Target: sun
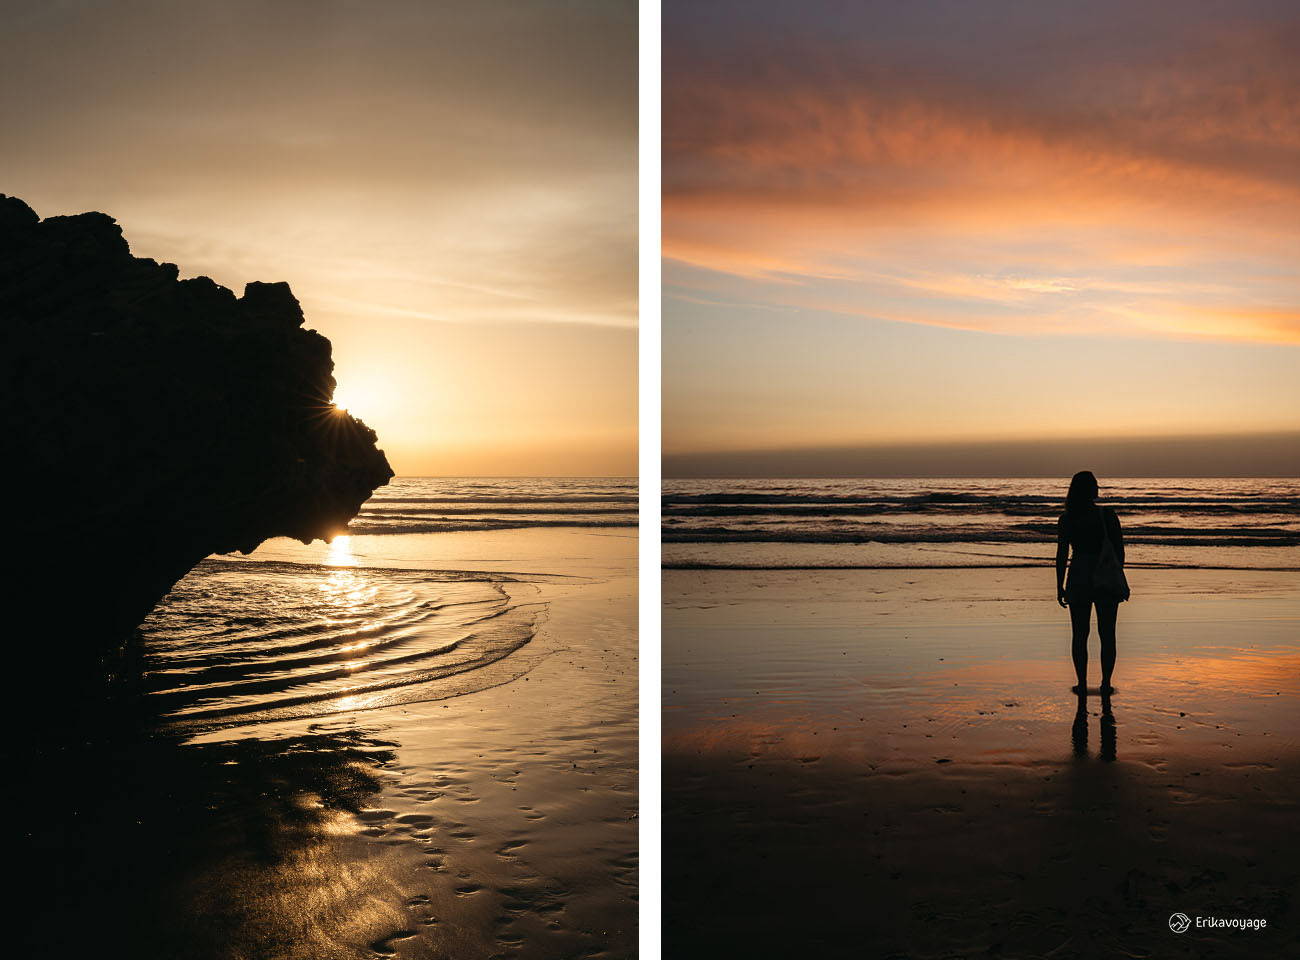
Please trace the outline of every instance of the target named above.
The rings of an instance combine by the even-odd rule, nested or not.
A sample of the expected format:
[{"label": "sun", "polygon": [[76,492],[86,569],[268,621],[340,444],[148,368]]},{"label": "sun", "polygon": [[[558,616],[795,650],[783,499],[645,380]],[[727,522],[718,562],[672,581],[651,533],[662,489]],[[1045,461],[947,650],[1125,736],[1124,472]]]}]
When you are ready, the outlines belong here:
[{"label": "sun", "polygon": [[375,377],[339,377],[331,399],[335,410],[348,413],[354,416],[382,419],[392,413],[398,396],[392,386]]},{"label": "sun", "polygon": [[381,392],[372,389],[366,384],[351,380],[344,383],[340,381],[333,392],[332,403],[337,410],[355,413],[357,409],[373,411]]}]

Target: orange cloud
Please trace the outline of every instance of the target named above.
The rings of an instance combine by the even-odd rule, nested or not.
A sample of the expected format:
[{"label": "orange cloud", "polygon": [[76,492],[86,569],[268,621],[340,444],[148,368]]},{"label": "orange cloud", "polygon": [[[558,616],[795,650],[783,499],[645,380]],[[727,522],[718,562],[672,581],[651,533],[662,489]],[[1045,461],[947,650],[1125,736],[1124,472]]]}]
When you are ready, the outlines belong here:
[{"label": "orange cloud", "polygon": [[[1190,38],[1162,57],[1088,60],[1085,51],[1015,89],[996,76],[996,62],[956,68],[922,50],[920,66],[899,65],[864,38],[863,65],[844,63],[832,50],[818,63],[796,47],[746,71],[727,61],[708,69],[682,58],[665,66],[663,252],[671,263],[781,285],[780,302],[895,320],[1000,332],[1086,332],[1296,342],[1300,289],[1300,104],[1294,96],[1300,73],[1284,42],[1300,33],[1244,28]],[[1000,312],[1007,303],[1031,310]]]}]

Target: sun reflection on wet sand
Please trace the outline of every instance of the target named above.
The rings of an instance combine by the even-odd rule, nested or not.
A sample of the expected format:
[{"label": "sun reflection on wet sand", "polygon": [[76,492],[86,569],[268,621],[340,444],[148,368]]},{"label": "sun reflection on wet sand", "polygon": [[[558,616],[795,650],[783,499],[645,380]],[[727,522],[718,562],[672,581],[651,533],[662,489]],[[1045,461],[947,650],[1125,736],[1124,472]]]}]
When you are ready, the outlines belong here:
[{"label": "sun reflection on wet sand", "polygon": [[[1146,573],[1143,595],[1121,612],[1115,695],[1072,696],[1068,622],[1051,616],[1050,574],[845,573],[682,572],[664,577],[663,849],[666,932],[682,956],[730,955],[740,932],[762,950],[787,938],[790,915],[818,917],[797,935],[813,947],[854,943],[868,955],[1154,956],[1145,943],[1165,943],[1170,912],[1229,903],[1252,916],[1283,913],[1298,857],[1292,825],[1300,758],[1293,732],[1300,671],[1293,583],[1284,575],[1251,574],[1259,590],[1204,574]],[[1216,939],[1216,957],[1283,955],[1283,943]],[[1099,677],[1095,639],[1089,685]]]},{"label": "sun reflection on wet sand", "polygon": [[[339,615],[354,615],[373,607],[377,586],[357,570],[357,560],[352,550],[351,536],[339,535],[330,542],[326,556],[322,560],[322,565],[336,569],[323,580],[320,588],[328,605]],[[368,645],[363,643],[347,649],[363,649]]]},{"label": "sun reflection on wet sand", "polygon": [[358,710],[363,710],[373,706],[380,701],[380,697],[373,694],[365,695],[344,695],[331,703],[336,713],[343,714]]},{"label": "sun reflection on wet sand", "polygon": [[348,535],[338,535],[333,538],[328,545],[328,551],[321,562],[327,566],[357,566],[357,561],[352,548],[352,537]]},{"label": "sun reflection on wet sand", "polygon": [[[903,598],[882,611],[880,599],[862,600],[868,585],[884,581],[868,576],[837,599],[804,604],[770,600],[766,581],[752,593],[735,577],[728,607],[689,606],[687,586],[665,618],[664,750],[692,755],[863,758],[955,762],[1054,762],[1061,759],[1060,725],[1070,723],[1076,712],[1068,654],[1068,626],[1040,617],[1017,622],[972,611],[979,594],[968,581],[961,603]],[[1169,620],[1138,604],[1121,622],[1115,705],[1137,747],[1128,756],[1183,754],[1210,757],[1227,750],[1272,749],[1290,706],[1300,694],[1300,660],[1291,617],[1270,598],[1260,601],[1221,596],[1217,615],[1197,620]],[[1095,685],[1099,670],[1094,638],[1090,682]],[[1014,592],[991,600],[1020,600]]]}]

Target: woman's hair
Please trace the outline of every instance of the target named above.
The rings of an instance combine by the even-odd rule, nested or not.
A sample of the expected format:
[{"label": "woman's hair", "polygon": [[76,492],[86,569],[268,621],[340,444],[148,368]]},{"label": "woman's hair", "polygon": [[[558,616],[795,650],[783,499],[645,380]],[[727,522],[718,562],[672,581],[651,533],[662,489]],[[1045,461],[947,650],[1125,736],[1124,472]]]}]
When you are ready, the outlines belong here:
[{"label": "woman's hair", "polygon": [[1098,495],[1099,489],[1096,478],[1091,471],[1081,471],[1073,475],[1066,498],[1066,514],[1075,513],[1092,505]]}]

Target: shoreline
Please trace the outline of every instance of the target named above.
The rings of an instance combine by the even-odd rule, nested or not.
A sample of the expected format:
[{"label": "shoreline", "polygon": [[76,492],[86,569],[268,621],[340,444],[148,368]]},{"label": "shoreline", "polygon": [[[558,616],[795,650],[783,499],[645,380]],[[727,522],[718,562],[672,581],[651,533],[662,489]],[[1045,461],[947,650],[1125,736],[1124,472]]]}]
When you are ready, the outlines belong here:
[{"label": "shoreline", "polygon": [[[963,570],[1054,569],[1054,562],[1034,562],[983,564],[885,564],[877,565],[855,564],[746,564],[733,564],[682,561],[661,563],[662,570],[811,571],[888,571]],[[1232,565],[1190,565],[1150,562],[1133,562],[1124,564],[1125,569],[1160,570],[1198,570],[1244,572],[1256,571],[1267,572],[1300,572],[1300,566]]]}]

